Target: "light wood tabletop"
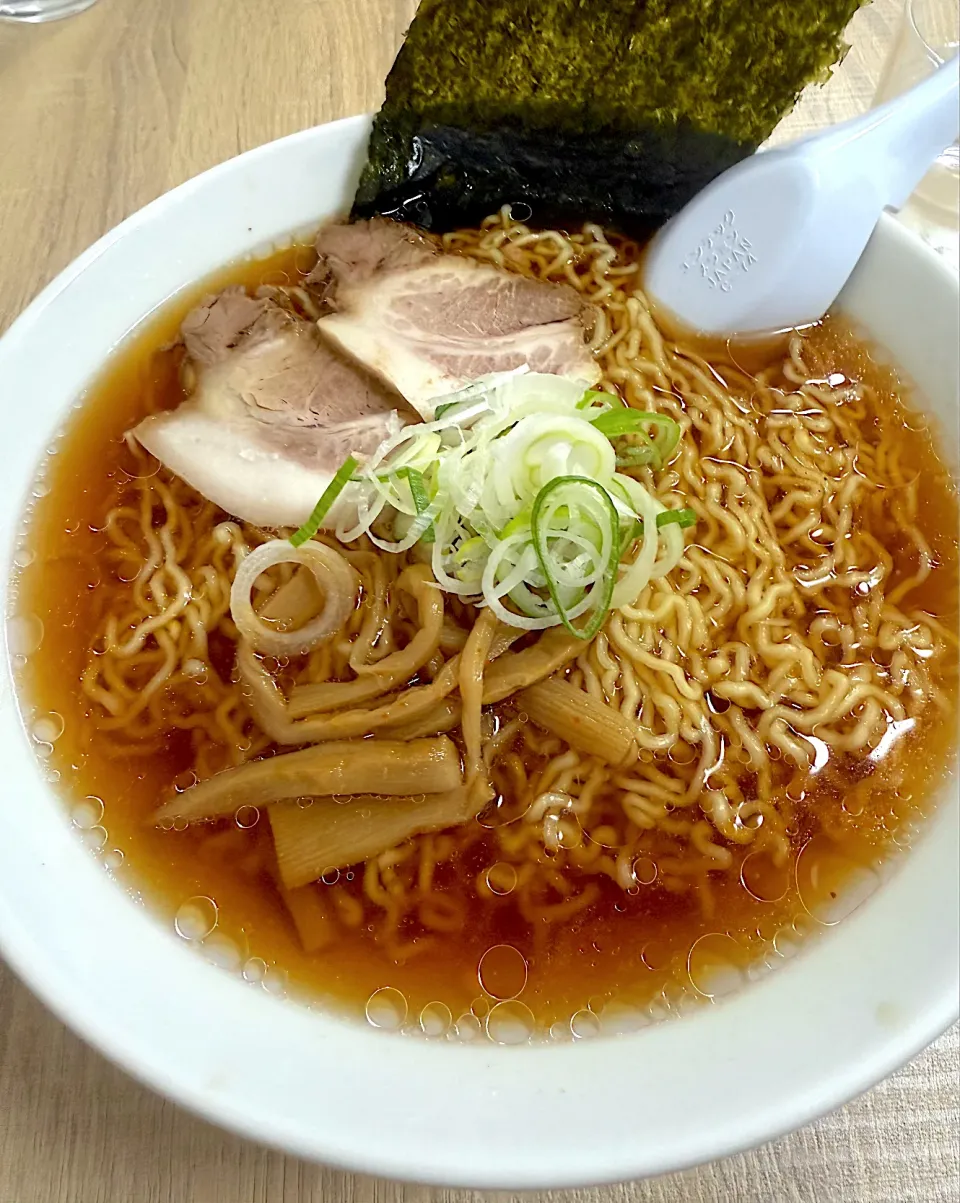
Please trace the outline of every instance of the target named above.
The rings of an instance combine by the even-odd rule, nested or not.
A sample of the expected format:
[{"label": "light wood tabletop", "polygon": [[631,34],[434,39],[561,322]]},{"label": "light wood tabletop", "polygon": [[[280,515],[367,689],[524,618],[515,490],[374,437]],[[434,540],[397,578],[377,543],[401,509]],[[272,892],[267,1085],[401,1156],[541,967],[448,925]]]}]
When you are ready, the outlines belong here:
[{"label": "light wood tabletop", "polygon": [[[43,284],[110,227],[164,191],[219,161],[284,134],[373,107],[417,0],[102,0],[85,14],[47,27],[0,26],[0,329],[5,327]],[[73,1036],[0,965],[0,1203],[467,1203],[478,1194],[380,1182],[312,1166],[222,1133],[146,1091]],[[899,1073],[830,1117],[759,1150],[666,1178],[562,1196],[578,1203],[789,1203],[932,1203],[960,1198],[958,1115],[960,1044],[956,1028]],[[867,107],[903,1],[876,0],[853,21],[850,53],[827,87],[805,96],[781,132],[784,137],[851,115]]]}]

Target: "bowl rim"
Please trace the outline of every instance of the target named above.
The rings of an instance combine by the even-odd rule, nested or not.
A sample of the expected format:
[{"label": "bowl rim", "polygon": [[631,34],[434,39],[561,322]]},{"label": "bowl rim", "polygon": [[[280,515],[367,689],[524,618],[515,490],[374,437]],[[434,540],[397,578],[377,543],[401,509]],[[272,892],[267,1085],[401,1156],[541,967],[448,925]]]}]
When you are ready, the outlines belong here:
[{"label": "bowl rim", "polygon": [[[459,1185],[491,1189],[524,1189],[587,1186],[680,1169],[734,1153],[783,1134],[846,1102],[915,1055],[958,1018],[960,978],[910,1018],[908,1031],[876,1043],[871,1055],[836,1069],[830,1076],[828,1089],[780,1104],[733,1127],[720,1128],[711,1138],[701,1139],[685,1156],[653,1154],[633,1147],[604,1167],[584,1158],[544,1169],[542,1163],[473,1164],[463,1175],[444,1149],[434,1149],[432,1160],[423,1161],[423,1150],[385,1152],[363,1138],[353,1147],[330,1148],[321,1136],[306,1140],[290,1131],[283,1119],[272,1119],[193,1087],[146,1047],[86,1004],[47,950],[35,946],[16,921],[0,924],[0,951],[24,982],[68,1026],[133,1077],[205,1119],[228,1127],[255,1141],[343,1169],[444,1186]],[[252,167],[271,158],[279,148],[292,152],[339,131],[349,140],[362,138],[370,119],[359,116],[296,133],[221,163],[162,195],[109,231],[51,281],[7,330],[0,341],[0,365],[17,352],[18,341],[43,321],[50,306],[105,252],[139,228],[160,219],[184,199],[233,173],[240,161]],[[879,237],[910,256],[927,256],[927,267],[943,276],[953,294],[960,296],[960,282],[939,257],[890,217],[882,218]],[[505,1051],[505,1056],[541,1061],[544,1056],[579,1067],[583,1060],[576,1047]],[[469,1049],[469,1055],[498,1060],[504,1051],[484,1054]],[[754,983],[745,993],[755,995],[762,983]],[[367,1032],[369,1039],[391,1039]],[[626,1048],[619,1040],[604,1042]]]}]

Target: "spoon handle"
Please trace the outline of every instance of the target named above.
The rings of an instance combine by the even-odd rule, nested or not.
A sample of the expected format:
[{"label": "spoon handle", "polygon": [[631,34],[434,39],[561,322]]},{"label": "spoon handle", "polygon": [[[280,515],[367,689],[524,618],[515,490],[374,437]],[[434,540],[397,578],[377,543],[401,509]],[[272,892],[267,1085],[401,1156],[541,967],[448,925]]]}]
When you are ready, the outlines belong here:
[{"label": "spoon handle", "polygon": [[808,140],[804,147],[805,154],[813,157],[842,155],[842,175],[853,180],[872,180],[885,206],[900,208],[944,149],[960,136],[960,57],[954,56],[920,84],[867,113]]}]

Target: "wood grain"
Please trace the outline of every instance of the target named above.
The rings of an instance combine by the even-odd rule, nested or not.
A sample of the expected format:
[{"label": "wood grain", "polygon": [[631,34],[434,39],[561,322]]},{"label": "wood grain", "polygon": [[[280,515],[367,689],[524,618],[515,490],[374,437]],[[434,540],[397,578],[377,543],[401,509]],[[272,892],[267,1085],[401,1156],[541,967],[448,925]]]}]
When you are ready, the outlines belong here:
[{"label": "wood grain", "polygon": [[[386,73],[416,0],[103,0],[84,15],[43,28],[0,25],[0,323],[3,329],[38,290],[94,239],[149,200],[214,163],[286,133],[377,106]],[[476,1203],[477,1194],[385,1183],[311,1166],[222,1133],[146,1091],[81,1043],[0,966],[0,1203],[446,1203]],[[536,1198],[584,1203],[931,1203],[960,1198],[960,1161],[956,1138],[960,1044],[956,1028],[898,1074],[833,1116],[753,1153],[650,1182]],[[784,139],[866,108],[899,13],[901,0],[877,0],[854,20],[849,57],[826,88],[806,95],[778,135]]]}]

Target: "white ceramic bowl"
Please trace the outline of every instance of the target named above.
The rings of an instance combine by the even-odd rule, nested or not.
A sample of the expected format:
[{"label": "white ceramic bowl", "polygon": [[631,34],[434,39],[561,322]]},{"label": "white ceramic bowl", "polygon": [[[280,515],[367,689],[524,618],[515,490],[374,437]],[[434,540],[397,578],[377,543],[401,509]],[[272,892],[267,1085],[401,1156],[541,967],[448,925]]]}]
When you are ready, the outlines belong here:
[{"label": "white ceramic bowl", "polygon": [[[732,1153],[805,1123],[879,1080],[939,1034],[957,1014],[960,907],[956,787],[952,786],[923,838],[865,905],[778,970],[723,1003],[634,1035],[561,1046],[512,1049],[431,1042],[393,1035],[277,1000],[202,961],[123,893],[71,832],[60,802],[41,777],[17,715],[8,669],[0,682],[0,946],[13,968],[66,1023],[139,1079],[213,1121],[309,1158],[378,1175],[439,1183],[513,1189],[598,1183],[654,1174]],[[50,285],[0,341],[0,380],[3,390],[0,555],[9,566],[22,506],[45,446],[86,385],[133,326],[178,290],[237,257],[346,210],[365,143],[367,119],[352,119],[285,139],[228,162],[159,199],[102,239]],[[958,284],[955,275],[891,220],[883,220],[844,296],[844,306],[915,380],[926,405],[941,419],[949,459],[956,462]]]}]

